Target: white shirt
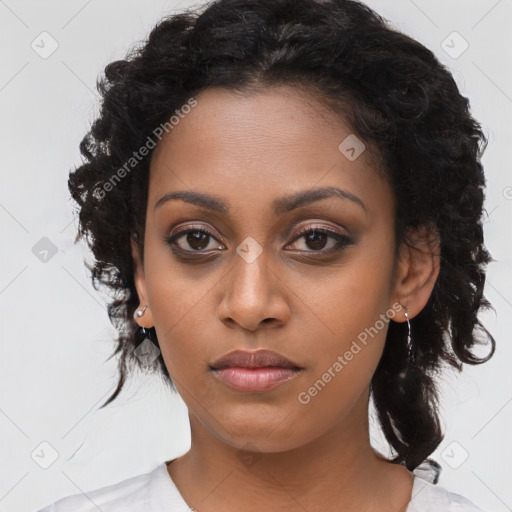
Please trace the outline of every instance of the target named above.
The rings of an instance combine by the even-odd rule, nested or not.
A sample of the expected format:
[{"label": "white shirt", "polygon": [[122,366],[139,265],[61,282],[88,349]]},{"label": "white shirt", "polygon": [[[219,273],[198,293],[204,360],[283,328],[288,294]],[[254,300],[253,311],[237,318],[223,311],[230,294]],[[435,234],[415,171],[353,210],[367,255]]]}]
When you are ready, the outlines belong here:
[{"label": "white shirt", "polygon": [[[118,483],[82,494],[77,494],[63,498],[37,512],[99,512],[152,512],[190,512],[194,510],[187,505],[168,473],[165,461],[148,473],[129,478]],[[484,512],[467,499],[457,494],[449,492],[443,488],[428,482],[415,475],[413,483],[412,498],[405,512]]]}]

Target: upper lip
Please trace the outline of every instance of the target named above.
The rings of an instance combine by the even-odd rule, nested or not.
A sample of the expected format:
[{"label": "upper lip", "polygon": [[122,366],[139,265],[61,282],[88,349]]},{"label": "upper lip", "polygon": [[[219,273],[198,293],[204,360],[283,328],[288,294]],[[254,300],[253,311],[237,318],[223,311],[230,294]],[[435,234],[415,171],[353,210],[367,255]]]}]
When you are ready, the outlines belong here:
[{"label": "upper lip", "polygon": [[280,367],[301,369],[298,365],[284,356],[272,350],[267,350],[263,349],[261,350],[253,351],[235,350],[225,354],[209,366],[214,370],[231,367],[257,368],[268,367]]}]

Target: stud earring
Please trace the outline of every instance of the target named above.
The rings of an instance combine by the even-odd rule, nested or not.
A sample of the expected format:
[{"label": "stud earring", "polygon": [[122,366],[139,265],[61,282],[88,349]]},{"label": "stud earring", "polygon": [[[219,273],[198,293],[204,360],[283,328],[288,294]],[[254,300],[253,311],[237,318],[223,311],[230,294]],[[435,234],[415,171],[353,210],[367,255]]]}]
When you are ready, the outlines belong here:
[{"label": "stud earring", "polygon": [[[141,309],[138,309],[135,311],[133,316],[135,321],[139,318],[143,316],[147,308],[147,306],[143,306],[145,307]],[[141,326],[138,327],[142,330],[142,335],[144,336],[146,335],[146,331],[145,327]]]},{"label": "stud earring", "polygon": [[134,314],[134,319],[139,318],[143,316],[147,308],[145,305],[143,309],[137,309]]}]

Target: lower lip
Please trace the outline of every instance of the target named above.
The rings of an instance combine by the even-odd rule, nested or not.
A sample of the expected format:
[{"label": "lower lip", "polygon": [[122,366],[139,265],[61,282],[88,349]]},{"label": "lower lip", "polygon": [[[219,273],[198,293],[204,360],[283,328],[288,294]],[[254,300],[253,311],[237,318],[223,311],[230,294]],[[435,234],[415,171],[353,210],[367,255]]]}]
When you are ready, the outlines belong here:
[{"label": "lower lip", "polygon": [[221,380],[231,387],[237,390],[247,392],[258,392],[271,390],[294,378],[300,371],[291,368],[275,367],[253,368],[232,367],[228,368],[213,370],[214,374]]}]

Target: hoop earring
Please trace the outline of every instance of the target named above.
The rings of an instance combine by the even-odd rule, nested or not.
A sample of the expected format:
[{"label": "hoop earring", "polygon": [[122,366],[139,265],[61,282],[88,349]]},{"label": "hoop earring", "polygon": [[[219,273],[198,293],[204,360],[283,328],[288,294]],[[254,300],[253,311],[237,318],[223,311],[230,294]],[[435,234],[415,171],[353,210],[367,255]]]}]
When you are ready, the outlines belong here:
[{"label": "hoop earring", "polygon": [[406,319],[408,328],[407,341],[407,358],[409,363],[413,363],[413,349],[412,344],[411,329],[408,312],[407,309],[404,314]]}]

